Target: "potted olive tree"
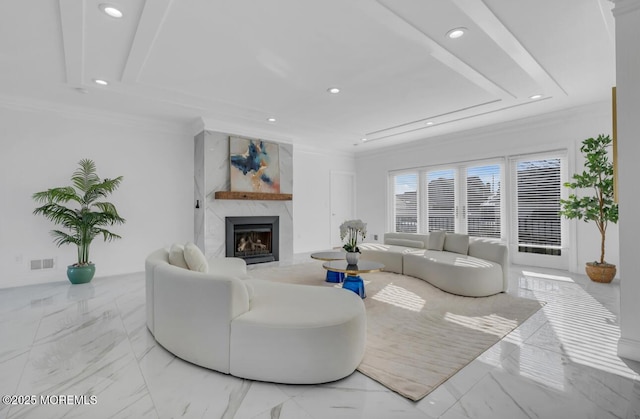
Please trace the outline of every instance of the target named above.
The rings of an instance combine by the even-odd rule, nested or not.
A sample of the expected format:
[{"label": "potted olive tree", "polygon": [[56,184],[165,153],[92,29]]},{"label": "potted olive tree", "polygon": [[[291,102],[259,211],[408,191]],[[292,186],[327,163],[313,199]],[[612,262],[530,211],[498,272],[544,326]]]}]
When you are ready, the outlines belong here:
[{"label": "potted olive tree", "polygon": [[569,219],[580,219],[586,222],[593,221],[596,225],[601,235],[600,252],[600,257],[599,261],[590,262],[586,264],[586,273],[595,282],[611,282],[616,273],[616,266],[605,261],[605,242],[608,223],[618,223],[618,205],[614,200],[614,171],[613,164],[609,159],[607,149],[612,143],[612,139],[608,136],[600,135],[596,138],[589,138],[584,140],[580,149],[585,159],[583,173],[577,173],[572,176],[573,181],[564,183],[564,186],[574,190],[579,188],[592,192],[579,196],[573,191],[566,200],[561,200],[561,214]]},{"label": "potted olive tree", "polygon": [[[40,214],[51,221],[62,226],[65,230],[51,230],[56,245],[71,244],[77,245],[77,262],[68,266],[67,275],[71,283],[77,284],[90,282],[95,272],[95,265],[90,261],[89,254],[90,246],[94,238],[98,235],[102,235],[105,241],[111,241],[122,237],[109,231],[105,227],[124,223],[125,219],[120,216],[113,204],[102,200],[118,188],[122,180],[122,176],[112,179],[100,179],[96,173],[95,163],[89,159],[84,159],[79,162],[79,167],[73,174],[71,178],[73,186],[57,187],[33,194],[33,198],[36,202],[45,204],[33,210],[35,215]],[[70,202],[76,203],[75,208],[64,206]]]}]

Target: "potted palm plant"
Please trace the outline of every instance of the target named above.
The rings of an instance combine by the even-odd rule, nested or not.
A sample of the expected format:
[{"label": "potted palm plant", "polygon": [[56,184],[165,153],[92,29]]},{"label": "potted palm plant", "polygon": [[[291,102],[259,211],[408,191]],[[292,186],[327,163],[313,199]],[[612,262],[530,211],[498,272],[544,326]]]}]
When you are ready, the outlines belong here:
[{"label": "potted palm plant", "polygon": [[609,159],[607,149],[612,143],[612,138],[601,134],[596,138],[589,138],[584,140],[580,149],[585,159],[584,169],[582,173],[577,173],[572,176],[573,181],[564,183],[564,186],[574,190],[579,188],[593,191],[591,195],[578,196],[572,192],[566,200],[561,200],[561,214],[569,219],[581,219],[586,222],[594,221],[601,235],[600,252],[600,261],[586,263],[586,274],[595,282],[611,282],[616,273],[616,266],[605,261],[605,242],[608,223],[618,223],[618,205],[614,200],[614,171],[613,164]]},{"label": "potted palm plant", "polygon": [[[58,187],[33,194],[33,198],[36,202],[45,204],[33,210],[35,215],[41,214],[49,220],[64,227],[66,231],[58,230],[51,231],[55,243],[59,246],[66,244],[73,244],[77,246],[77,262],[68,266],[67,275],[71,283],[75,284],[90,282],[95,272],[95,265],[90,261],[89,254],[90,246],[94,238],[98,235],[102,235],[105,241],[111,241],[122,237],[107,230],[106,227],[124,223],[125,219],[120,216],[113,204],[102,200],[118,188],[122,180],[122,176],[112,179],[100,179],[96,172],[95,163],[89,159],[84,159],[79,162],[79,168],[73,173],[71,179],[74,186]],[[75,203],[77,208],[70,208],[64,205],[70,202]]]}]

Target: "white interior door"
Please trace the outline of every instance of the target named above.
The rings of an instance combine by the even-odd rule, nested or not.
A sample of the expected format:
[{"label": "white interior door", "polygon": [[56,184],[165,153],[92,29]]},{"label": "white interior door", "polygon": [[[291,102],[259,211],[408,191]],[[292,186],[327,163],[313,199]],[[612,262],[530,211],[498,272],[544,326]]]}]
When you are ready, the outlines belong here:
[{"label": "white interior door", "polygon": [[344,221],[355,218],[355,174],[351,172],[347,172],[331,171],[331,200],[330,204],[331,216],[330,242],[332,247],[336,247],[342,244],[339,233],[339,227]]}]

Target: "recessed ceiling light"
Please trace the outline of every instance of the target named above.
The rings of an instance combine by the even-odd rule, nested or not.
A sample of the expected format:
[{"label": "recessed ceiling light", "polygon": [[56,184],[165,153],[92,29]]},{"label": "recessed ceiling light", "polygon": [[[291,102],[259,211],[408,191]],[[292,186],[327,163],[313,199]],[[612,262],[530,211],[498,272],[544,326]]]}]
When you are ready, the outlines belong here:
[{"label": "recessed ceiling light", "polygon": [[107,86],[109,84],[106,80],[100,79],[93,79],[94,83],[95,83],[102,86]]},{"label": "recessed ceiling light", "polygon": [[268,118],[267,117],[267,121],[271,123],[277,122],[276,121],[276,119],[272,117]]},{"label": "recessed ceiling light", "polygon": [[366,138],[362,138],[361,141],[364,142],[368,141],[368,139]]},{"label": "recessed ceiling light", "polygon": [[447,32],[446,36],[451,39],[456,39],[461,37],[466,33],[467,29],[462,27],[458,27],[460,28],[455,28]]},{"label": "recessed ceiling light", "polygon": [[434,124],[435,123],[430,121],[425,124],[428,126],[430,126]]},{"label": "recessed ceiling light", "polygon": [[330,87],[332,88],[328,88],[327,91],[332,94],[336,94],[340,92],[340,89],[336,87]]},{"label": "recessed ceiling light", "polygon": [[534,100],[536,99],[539,99],[543,96],[540,94],[536,94],[531,96],[528,98]]},{"label": "recessed ceiling light", "polygon": [[123,17],[123,13],[118,9],[112,5],[104,3],[99,5],[100,10],[104,11],[103,12],[111,17],[116,18],[121,18]]}]

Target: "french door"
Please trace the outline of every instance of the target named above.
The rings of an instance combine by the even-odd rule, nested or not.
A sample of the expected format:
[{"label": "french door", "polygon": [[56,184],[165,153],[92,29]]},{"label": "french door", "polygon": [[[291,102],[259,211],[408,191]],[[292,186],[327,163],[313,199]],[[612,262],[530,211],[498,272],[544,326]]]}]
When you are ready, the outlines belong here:
[{"label": "french door", "polygon": [[395,174],[392,177],[394,195],[393,204],[393,226],[395,232],[427,232],[439,230],[450,232],[465,233],[475,237],[503,239],[504,206],[501,191],[503,180],[503,165],[501,160],[434,168]]},{"label": "french door", "polygon": [[567,244],[567,224],[560,215],[560,199],[566,195],[566,189],[562,186],[566,179],[566,158],[564,153],[551,153],[513,158],[510,162],[512,182],[512,208],[511,212],[513,229],[510,242],[511,259],[513,263],[562,269],[568,269],[569,259]]},{"label": "french door", "polygon": [[390,173],[390,188],[393,192],[390,210],[391,231],[425,233],[438,230],[467,234],[472,237],[495,239],[509,244],[511,262],[518,264],[564,269],[568,269],[570,257],[567,246],[569,234],[567,222],[559,216],[560,200],[568,193],[562,185],[567,179],[567,169],[566,150],[547,153],[471,162]]},{"label": "french door", "polygon": [[426,171],[424,175],[426,186],[425,218],[427,222],[427,231],[444,230],[448,232],[463,233],[475,237],[502,239],[502,234],[504,230],[502,213],[504,208],[501,192],[503,170],[501,161],[462,165]]}]

